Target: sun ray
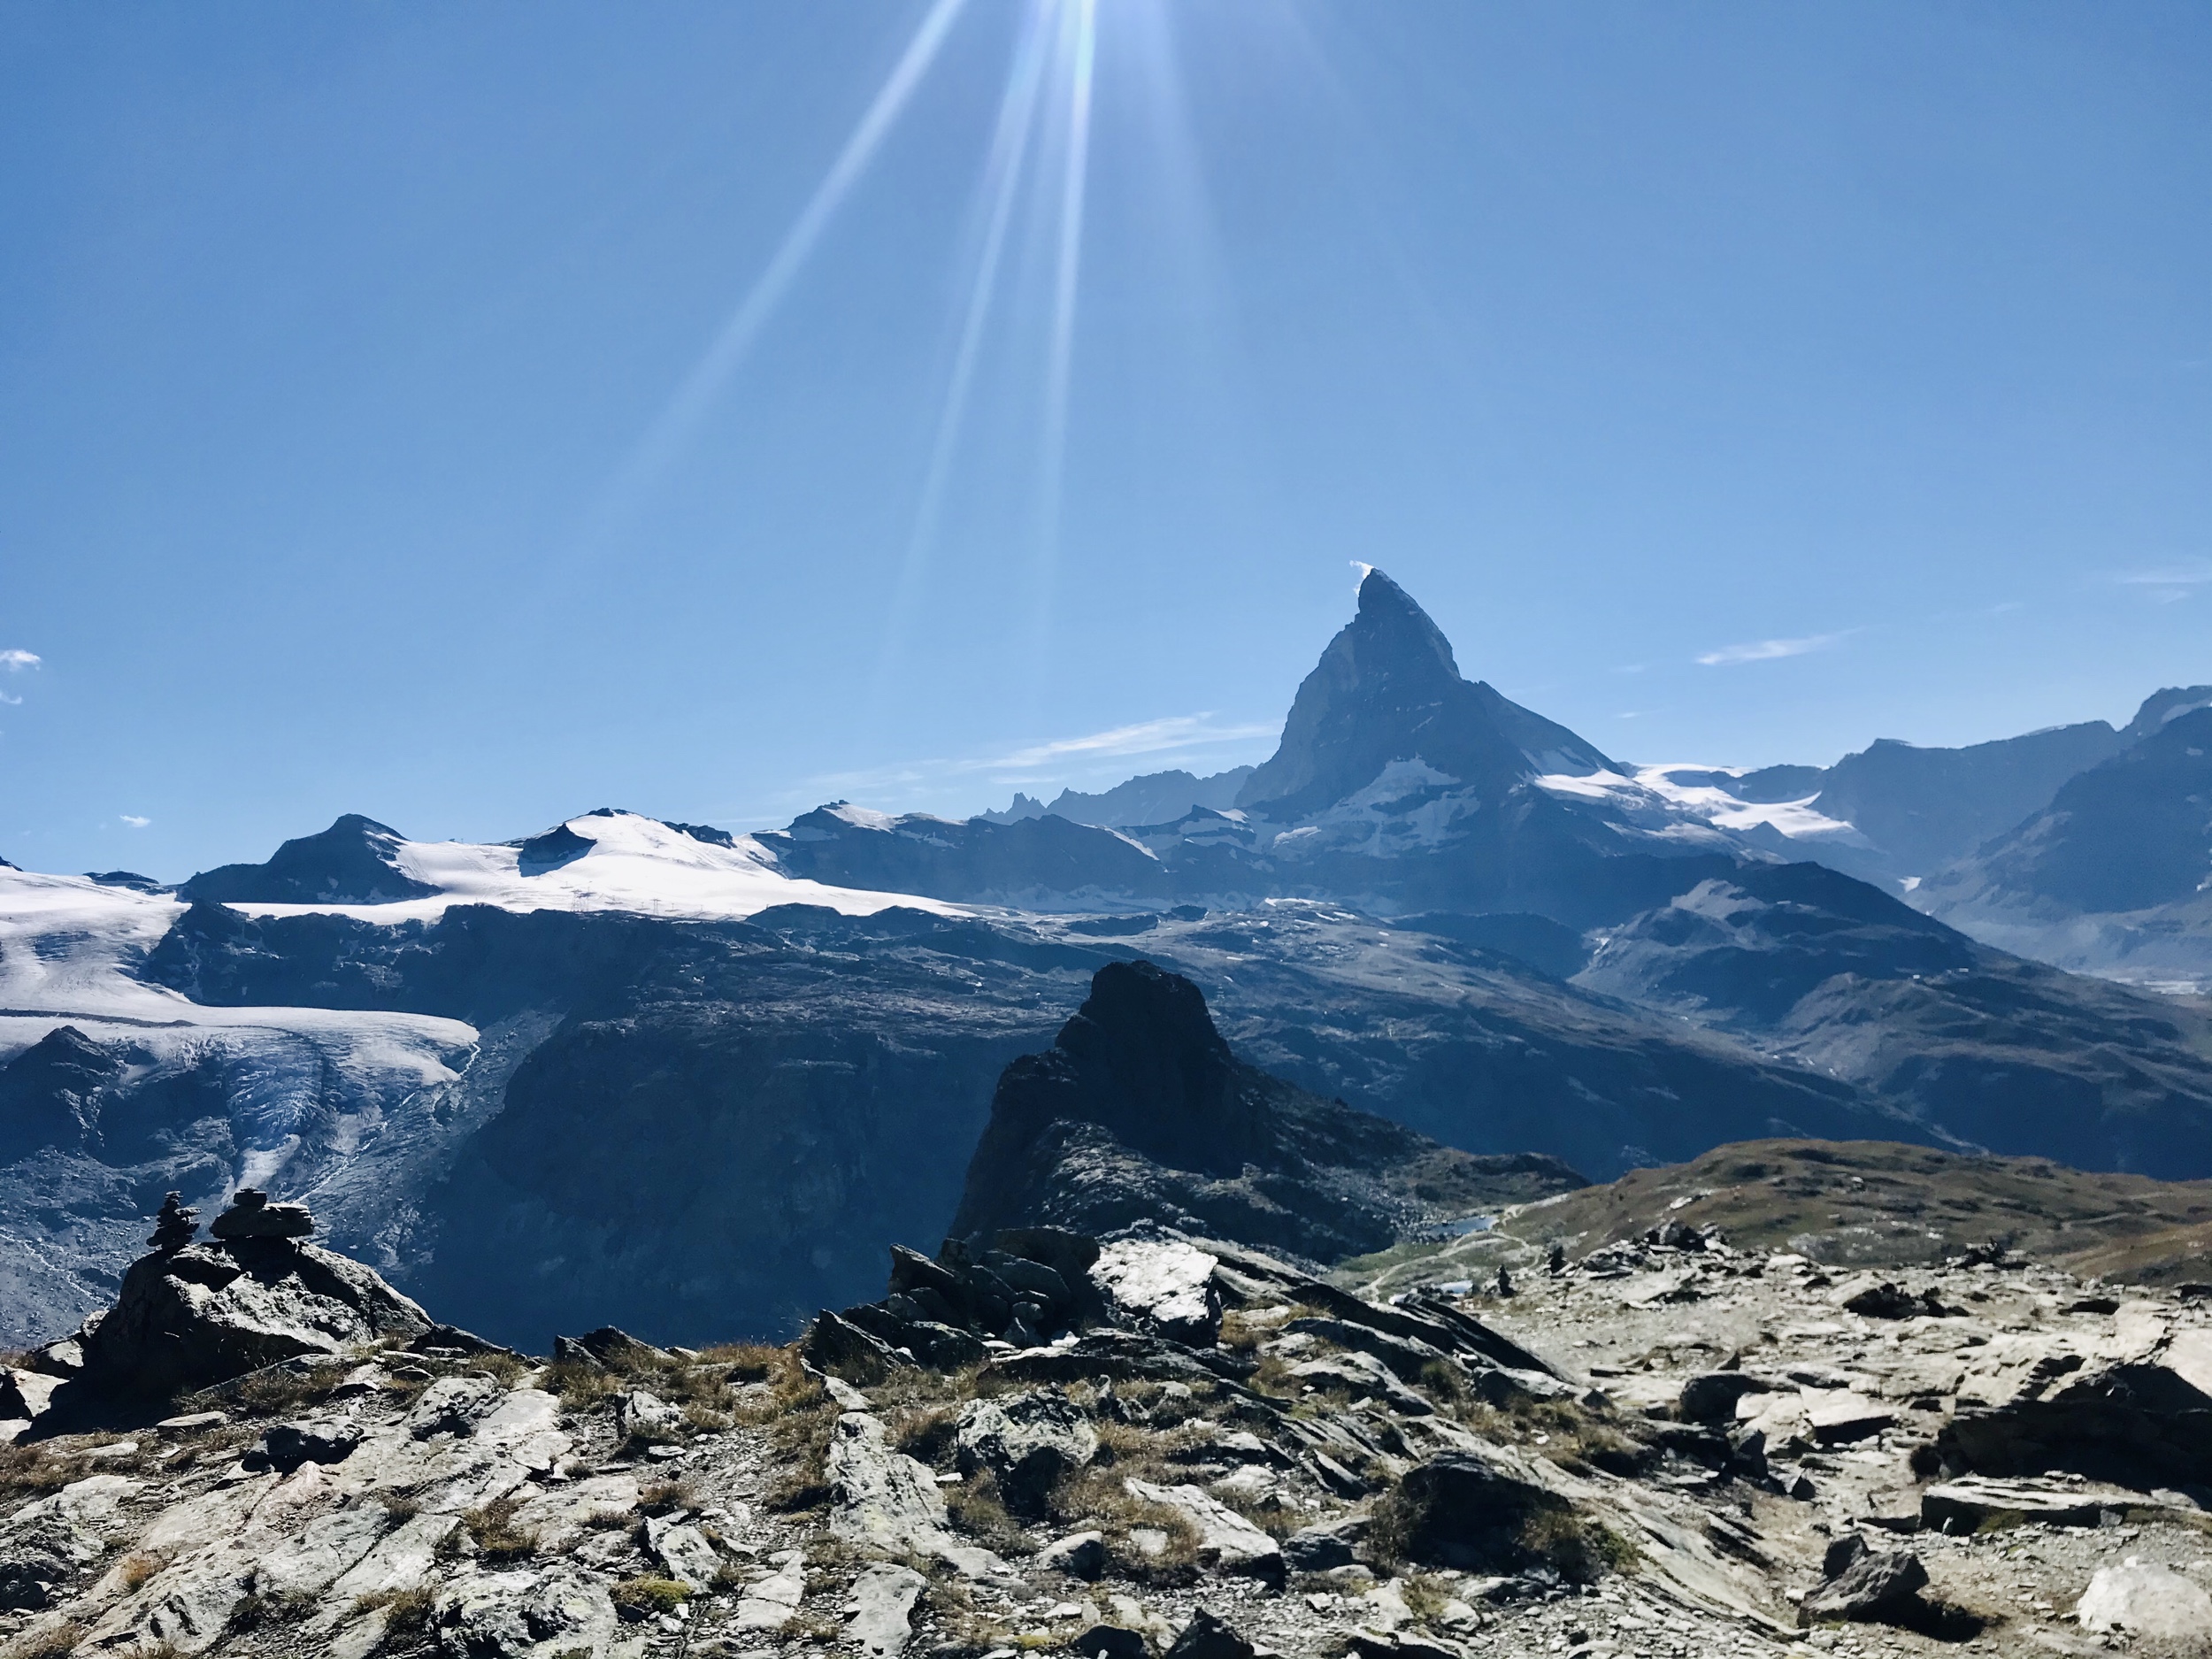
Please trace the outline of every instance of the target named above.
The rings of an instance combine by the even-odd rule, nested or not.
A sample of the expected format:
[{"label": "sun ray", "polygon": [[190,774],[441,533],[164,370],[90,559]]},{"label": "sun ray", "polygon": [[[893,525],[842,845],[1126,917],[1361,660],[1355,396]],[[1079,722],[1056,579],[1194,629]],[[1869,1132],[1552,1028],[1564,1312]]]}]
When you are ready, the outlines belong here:
[{"label": "sun ray", "polygon": [[1046,380],[1040,515],[1040,539],[1034,580],[1032,650],[1041,668],[1049,631],[1061,546],[1071,374],[1087,183],[1095,55],[1096,0],[1066,0],[1063,26],[1068,39],[1068,130],[1064,151]]},{"label": "sun ray", "polygon": [[941,412],[917,503],[914,524],[902,559],[880,672],[885,685],[895,677],[907,626],[936,543],[953,462],[960,442],[986,332],[1000,283],[1008,235],[1032,143],[1046,59],[1048,10],[1041,4],[1031,10],[1024,27],[996,122],[978,201],[987,204],[976,267]]},{"label": "sun ray", "polygon": [[762,272],[710,342],[626,458],[597,516],[604,518],[632,501],[680,457],[703,415],[760,336],[836,214],[870,165],[928,71],[967,0],[936,0],[822,180]]}]

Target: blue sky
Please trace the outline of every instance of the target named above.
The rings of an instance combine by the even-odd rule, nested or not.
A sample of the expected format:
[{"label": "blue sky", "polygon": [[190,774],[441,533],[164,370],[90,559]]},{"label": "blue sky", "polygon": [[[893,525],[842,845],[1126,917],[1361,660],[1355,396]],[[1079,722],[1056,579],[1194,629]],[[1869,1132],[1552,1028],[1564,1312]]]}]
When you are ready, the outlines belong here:
[{"label": "blue sky", "polygon": [[419,837],[507,838],[599,803],[752,827],[834,797],[953,813],[1175,764],[1206,770],[1264,756],[1299,678],[1351,607],[1355,559],[1387,568],[1454,638],[1463,669],[1635,760],[1824,761],[1880,735],[1950,744],[2131,710],[2155,686],[2212,680],[2212,14],[2198,4],[1470,5],[1439,0],[843,0],[838,4],[315,6],[11,5],[0,30],[0,855],[41,869],[136,868],[173,879],[361,810]]}]

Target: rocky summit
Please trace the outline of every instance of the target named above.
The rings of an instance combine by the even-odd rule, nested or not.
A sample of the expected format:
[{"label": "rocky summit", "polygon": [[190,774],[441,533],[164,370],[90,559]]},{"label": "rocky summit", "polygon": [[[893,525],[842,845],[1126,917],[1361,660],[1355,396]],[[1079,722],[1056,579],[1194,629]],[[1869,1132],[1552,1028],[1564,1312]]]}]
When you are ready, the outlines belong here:
[{"label": "rocky summit", "polygon": [[1094,1233],[1152,1220],[1326,1263],[1383,1248],[1417,1230],[1588,1184],[1563,1162],[1538,1155],[1479,1156],[1445,1147],[1398,1124],[1317,1096],[1237,1059],[1216,1027],[1199,987],[1188,979],[1141,960],[1102,966],[1087,999],[1045,1052],[1016,1059],[1001,1076],[952,1231],[961,1237],[1019,1225],[1050,1225]]},{"label": "rocky summit", "polygon": [[[2202,1654],[2212,1630],[2212,1287],[2102,1285],[1995,1246],[1859,1274],[1677,1218],[1628,1231],[1602,1188],[1509,1205],[1481,1239],[1482,1280],[1442,1279],[1471,1258],[1459,1241],[1398,1248],[1323,1275],[1250,1246],[1148,1221],[1100,1234],[1037,1225],[956,1236],[933,1256],[895,1246],[883,1301],[819,1315],[795,1345],[664,1348],[603,1327],[531,1359],[438,1324],[364,1266],[310,1245],[256,1193],[219,1216],[211,1244],[173,1194],[113,1309],[0,1378],[0,1653],[503,1659],[854,1655],[967,1659],[1045,1651],[1115,1659],[1500,1659],[2059,1653]],[[1187,1110],[1227,1107],[1237,1074],[1188,987],[1132,965],[1100,984],[1066,1052],[1094,1064],[1126,1001],[1180,1012],[1141,1062]],[[1928,1154],[1893,1148],[1901,1180]]]}]

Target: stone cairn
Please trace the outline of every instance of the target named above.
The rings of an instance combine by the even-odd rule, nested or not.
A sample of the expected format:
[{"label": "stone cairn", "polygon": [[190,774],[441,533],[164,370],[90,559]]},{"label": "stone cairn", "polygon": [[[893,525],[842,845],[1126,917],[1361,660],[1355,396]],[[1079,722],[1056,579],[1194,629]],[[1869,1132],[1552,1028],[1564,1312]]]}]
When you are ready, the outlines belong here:
[{"label": "stone cairn", "polygon": [[231,1206],[215,1218],[209,1230],[217,1240],[229,1241],[253,1239],[303,1239],[313,1232],[314,1223],[307,1206],[299,1203],[271,1202],[265,1191],[242,1187],[234,1194]]},{"label": "stone cairn", "polygon": [[172,1253],[192,1242],[197,1230],[198,1210],[183,1205],[179,1192],[171,1190],[167,1194],[157,1216],[155,1232],[147,1241],[157,1252]]}]

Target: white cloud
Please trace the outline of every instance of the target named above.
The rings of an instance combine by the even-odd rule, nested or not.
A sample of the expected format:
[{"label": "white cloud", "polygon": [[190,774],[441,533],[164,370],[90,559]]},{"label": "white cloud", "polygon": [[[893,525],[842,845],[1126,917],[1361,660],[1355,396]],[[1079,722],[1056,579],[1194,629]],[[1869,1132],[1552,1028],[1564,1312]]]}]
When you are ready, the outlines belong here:
[{"label": "white cloud", "polygon": [[141,829],[149,826],[151,821],[150,818],[125,813],[119,815],[121,822],[131,828]]},{"label": "white cloud", "polygon": [[17,695],[12,695],[4,692],[0,692],[0,704],[15,705],[20,705],[23,702],[23,697]]},{"label": "white cloud", "polygon": [[1700,665],[1713,666],[1731,665],[1796,657],[1829,648],[1847,636],[1845,632],[1803,637],[1774,639],[1731,645],[1697,656],[1695,660]]},{"label": "white cloud", "polygon": [[0,649],[0,668],[11,672],[19,672],[39,666],[42,659],[38,655],[20,649]]}]

